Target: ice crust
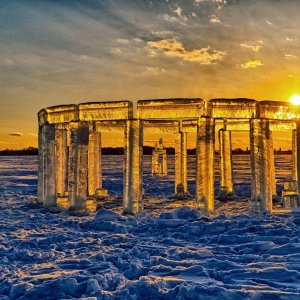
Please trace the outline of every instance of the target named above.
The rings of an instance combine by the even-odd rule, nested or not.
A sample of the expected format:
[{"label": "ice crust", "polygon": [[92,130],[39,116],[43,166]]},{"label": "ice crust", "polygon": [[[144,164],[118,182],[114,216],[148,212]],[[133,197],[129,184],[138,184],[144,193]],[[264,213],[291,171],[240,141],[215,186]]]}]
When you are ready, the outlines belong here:
[{"label": "ice crust", "polygon": [[[156,214],[146,211],[136,216],[125,216],[113,211],[101,209],[94,215],[79,217],[70,216],[66,213],[52,214],[31,204],[35,197],[37,186],[37,164],[35,158],[0,158],[0,299],[82,299],[90,297],[97,299],[253,299],[300,299],[300,215],[245,214],[232,205],[227,215],[218,213],[210,217],[186,206]],[[288,166],[279,159],[277,165]]]}]

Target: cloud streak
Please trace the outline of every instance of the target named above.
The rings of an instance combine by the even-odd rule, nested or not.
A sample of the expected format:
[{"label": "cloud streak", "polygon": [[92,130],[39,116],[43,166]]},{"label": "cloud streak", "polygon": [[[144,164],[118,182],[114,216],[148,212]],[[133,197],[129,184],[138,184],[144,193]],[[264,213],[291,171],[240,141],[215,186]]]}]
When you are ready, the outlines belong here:
[{"label": "cloud streak", "polygon": [[243,43],[242,43],[239,45],[243,48],[246,48],[254,51],[257,52],[261,49],[264,43],[264,42],[260,40],[260,41],[255,42],[251,41],[247,41]]},{"label": "cloud streak", "polygon": [[17,132],[13,132],[8,134],[9,136],[20,137],[24,135],[23,133]]},{"label": "cloud streak", "polygon": [[241,64],[241,68],[246,69],[252,69],[265,65],[260,61],[262,60],[249,60],[245,62],[246,63]]},{"label": "cloud streak", "polygon": [[227,51],[219,51],[210,49],[210,46],[198,49],[188,50],[185,48],[181,42],[175,40],[171,41],[163,39],[158,41],[148,41],[147,43],[148,47],[152,50],[156,50],[161,53],[165,55],[170,57],[179,58],[185,61],[196,62],[204,65],[208,65],[215,64],[219,62],[223,61]]}]

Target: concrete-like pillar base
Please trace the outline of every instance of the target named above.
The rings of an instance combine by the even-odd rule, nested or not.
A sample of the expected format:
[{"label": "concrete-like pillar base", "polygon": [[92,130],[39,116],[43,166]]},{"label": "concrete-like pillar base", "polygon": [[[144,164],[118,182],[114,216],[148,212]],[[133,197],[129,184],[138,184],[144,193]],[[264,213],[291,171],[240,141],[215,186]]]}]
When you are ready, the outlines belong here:
[{"label": "concrete-like pillar base", "polygon": [[97,209],[97,202],[94,198],[90,197],[89,196],[86,200],[86,209],[85,207],[86,212],[93,213],[95,213]]},{"label": "concrete-like pillar base", "polygon": [[179,200],[183,200],[190,199],[191,197],[191,196],[187,191],[186,193],[183,185],[184,184],[178,184],[176,188],[176,191],[175,198]]},{"label": "concrete-like pillar base", "polygon": [[67,194],[63,195],[57,194],[56,200],[57,204],[58,207],[63,210],[68,210],[70,205],[69,202],[68,196]]},{"label": "concrete-like pillar base", "polygon": [[107,189],[99,188],[97,190],[96,188],[95,194],[94,196],[96,200],[102,200],[108,197],[108,191]]}]

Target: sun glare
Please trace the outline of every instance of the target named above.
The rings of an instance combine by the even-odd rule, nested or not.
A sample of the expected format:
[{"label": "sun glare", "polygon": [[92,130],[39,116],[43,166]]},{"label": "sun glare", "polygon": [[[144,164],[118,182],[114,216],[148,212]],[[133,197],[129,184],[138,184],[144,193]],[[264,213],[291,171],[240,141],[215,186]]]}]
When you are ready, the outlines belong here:
[{"label": "sun glare", "polygon": [[294,105],[300,105],[300,96],[298,95],[294,95],[290,98],[290,102]]}]

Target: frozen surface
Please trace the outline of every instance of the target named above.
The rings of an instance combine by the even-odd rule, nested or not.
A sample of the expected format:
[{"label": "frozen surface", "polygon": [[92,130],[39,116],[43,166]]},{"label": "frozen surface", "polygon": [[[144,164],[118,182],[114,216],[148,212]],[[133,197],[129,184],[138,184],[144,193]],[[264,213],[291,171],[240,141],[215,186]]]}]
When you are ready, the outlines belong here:
[{"label": "frozen surface", "polygon": [[[124,217],[116,212],[100,209],[95,216],[76,217],[65,214],[51,214],[30,204],[35,198],[37,186],[37,159],[33,157],[0,157],[0,299],[66,299],[95,297],[99,299],[300,299],[300,242],[299,235],[300,215],[247,215],[247,202],[240,200],[235,203],[228,203],[218,206],[218,211],[214,216],[208,217],[186,206],[175,208],[177,204],[165,199],[174,192],[170,179],[175,176],[170,163],[170,175],[161,182],[150,177],[151,169],[151,156],[146,158],[144,168],[145,190],[147,194],[153,193],[155,197],[145,197],[148,204],[154,203],[156,210],[150,213],[150,209],[135,217]],[[121,192],[122,172],[121,163],[124,158],[103,156],[103,184],[116,194],[116,200]],[[234,180],[237,193],[242,198],[247,197],[250,179],[249,160],[247,156],[234,156]],[[277,174],[277,178],[290,178],[290,156],[277,156],[275,165],[281,167],[281,172]],[[188,173],[189,190],[193,192],[195,170]],[[190,166],[194,165],[194,157],[189,157],[188,162]],[[163,211],[161,203],[165,204]]]}]

